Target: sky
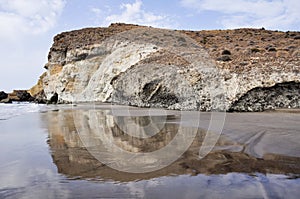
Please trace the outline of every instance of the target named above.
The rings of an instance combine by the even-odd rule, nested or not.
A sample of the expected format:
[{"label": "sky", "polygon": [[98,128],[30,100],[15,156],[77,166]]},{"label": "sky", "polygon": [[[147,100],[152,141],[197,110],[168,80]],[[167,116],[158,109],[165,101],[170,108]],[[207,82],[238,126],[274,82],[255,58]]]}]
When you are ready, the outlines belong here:
[{"label": "sky", "polygon": [[163,28],[178,29],[200,30],[205,29],[225,29],[244,28],[251,27],[285,31],[289,30],[300,31],[300,0],[164,0],[160,1],[148,0],[127,0],[123,1],[117,0],[6,0],[0,0],[0,56],[1,60],[0,65],[0,89],[9,92],[15,89],[28,89],[36,83],[39,77],[45,70],[43,67],[47,61],[47,55],[53,42],[53,37],[57,34],[61,32],[88,27],[106,27],[111,23],[118,22],[131,23]]}]

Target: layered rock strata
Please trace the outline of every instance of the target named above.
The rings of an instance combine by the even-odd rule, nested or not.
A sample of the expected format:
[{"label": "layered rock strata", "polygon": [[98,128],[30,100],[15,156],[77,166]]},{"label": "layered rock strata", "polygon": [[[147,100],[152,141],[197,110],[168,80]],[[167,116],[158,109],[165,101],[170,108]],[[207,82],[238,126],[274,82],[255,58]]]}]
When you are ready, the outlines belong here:
[{"label": "layered rock strata", "polygon": [[185,31],[169,30],[125,24],[113,24],[107,28],[90,28],[62,33],[56,36],[48,57],[48,63],[44,66],[47,70],[38,83],[31,91],[33,96],[38,95],[43,96],[49,100],[56,92],[58,96],[58,102],[109,102],[144,107],[159,107],[171,109],[208,111],[215,110],[258,111],[277,108],[299,108],[300,104],[298,91],[300,80],[300,48],[299,32],[288,32],[270,31],[262,29],[249,29],[202,31]]}]

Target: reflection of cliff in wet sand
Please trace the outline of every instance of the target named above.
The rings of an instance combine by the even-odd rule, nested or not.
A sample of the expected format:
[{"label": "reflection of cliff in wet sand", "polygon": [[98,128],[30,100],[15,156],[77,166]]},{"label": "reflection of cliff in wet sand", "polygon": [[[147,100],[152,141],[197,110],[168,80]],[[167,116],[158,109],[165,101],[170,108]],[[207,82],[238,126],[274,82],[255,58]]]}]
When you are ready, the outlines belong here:
[{"label": "reflection of cliff in wet sand", "polygon": [[[206,174],[224,174],[232,172],[253,173],[259,172],[263,173],[284,174],[298,177],[300,170],[300,142],[299,128],[300,114],[277,113],[249,114],[228,114],[223,133],[213,151],[204,158],[199,160],[198,152],[207,131],[187,126],[190,121],[183,122],[179,126],[180,112],[168,112],[164,115],[149,116],[145,113],[135,117],[124,116],[113,116],[110,110],[64,110],[48,113],[47,118],[50,137],[49,142],[53,159],[58,168],[59,172],[71,177],[99,179],[109,179],[123,182],[141,179],[147,179],[162,176],[188,174],[194,175],[199,173]],[[101,155],[105,157],[106,164],[120,164],[126,168],[126,162],[118,162],[119,158],[113,159],[107,155],[109,146],[113,143],[104,143],[105,137],[111,139],[116,146],[130,152],[151,152],[163,148],[173,140],[180,128],[186,136],[191,135],[191,131],[196,131],[197,135],[189,149],[174,163],[157,171],[140,174],[130,174],[112,169],[97,160],[94,156]],[[139,128],[139,134],[150,132],[149,128],[160,132],[155,135],[141,139],[123,132],[134,132],[134,128]],[[165,162],[154,156],[145,161],[150,166]],[[201,127],[204,128],[210,113],[201,114]],[[140,130],[148,127],[147,131]],[[273,122],[268,124],[269,119]]]}]

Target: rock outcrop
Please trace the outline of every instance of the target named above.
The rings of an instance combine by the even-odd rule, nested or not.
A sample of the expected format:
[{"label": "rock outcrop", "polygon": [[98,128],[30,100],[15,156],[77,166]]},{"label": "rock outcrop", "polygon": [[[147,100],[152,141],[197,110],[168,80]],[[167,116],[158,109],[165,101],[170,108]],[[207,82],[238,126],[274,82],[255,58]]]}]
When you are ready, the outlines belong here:
[{"label": "rock outcrop", "polygon": [[[300,108],[299,94],[300,74],[300,47],[299,32],[288,32],[270,31],[263,29],[247,29],[204,31],[183,31],[160,29],[149,27],[121,24],[113,24],[107,28],[90,28],[62,33],[56,36],[49,53],[46,73],[42,75],[38,85],[30,90],[36,94],[43,94],[47,101],[57,92],[59,102],[110,102],[145,107],[160,107],[169,109],[210,111],[215,110],[258,111],[280,107],[293,108]],[[271,94],[278,92],[284,93],[280,96]]]},{"label": "rock outcrop", "polygon": [[0,101],[7,98],[8,96],[8,94],[3,91],[1,91],[0,94]]},{"label": "rock outcrop", "polygon": [[0,93],[0,103],[12,103],[13,101],[20,102],[31,102],[35,101],[35,98],[31,96],[29,92],[26,90],[15,90],[11,93],[8,93],[8,94],[2,91]]}]

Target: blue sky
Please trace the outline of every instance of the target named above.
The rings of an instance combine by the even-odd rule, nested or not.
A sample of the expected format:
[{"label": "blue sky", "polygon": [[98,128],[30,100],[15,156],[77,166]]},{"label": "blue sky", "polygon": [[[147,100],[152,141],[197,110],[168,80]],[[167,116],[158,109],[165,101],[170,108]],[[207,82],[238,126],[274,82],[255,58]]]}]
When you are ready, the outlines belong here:
[{"label": "blue sky", "polygon": [[299,0],[185,0],[166,0],[162,1],[144,0],[127,0],[125,1],[113,0],[27,0],[0,0],[0,54],[1,62],[0,67],[1,71],[0,76],[0,90],[10,91],[13,89],[26,89],[35,84],[39,76],[44,71],[43,67],[47,60],[47,55],[53,40],[53,36],[60,32],[87,27],[107,26],[113,22],[119,22],[132,23],[157,27],[177,29],[190,29],[194,30],[209,29],[227,29],[247,27],[252,27],[259,28],[264,27],[268,29],[279,30],[300,30],[300,4]]}]

